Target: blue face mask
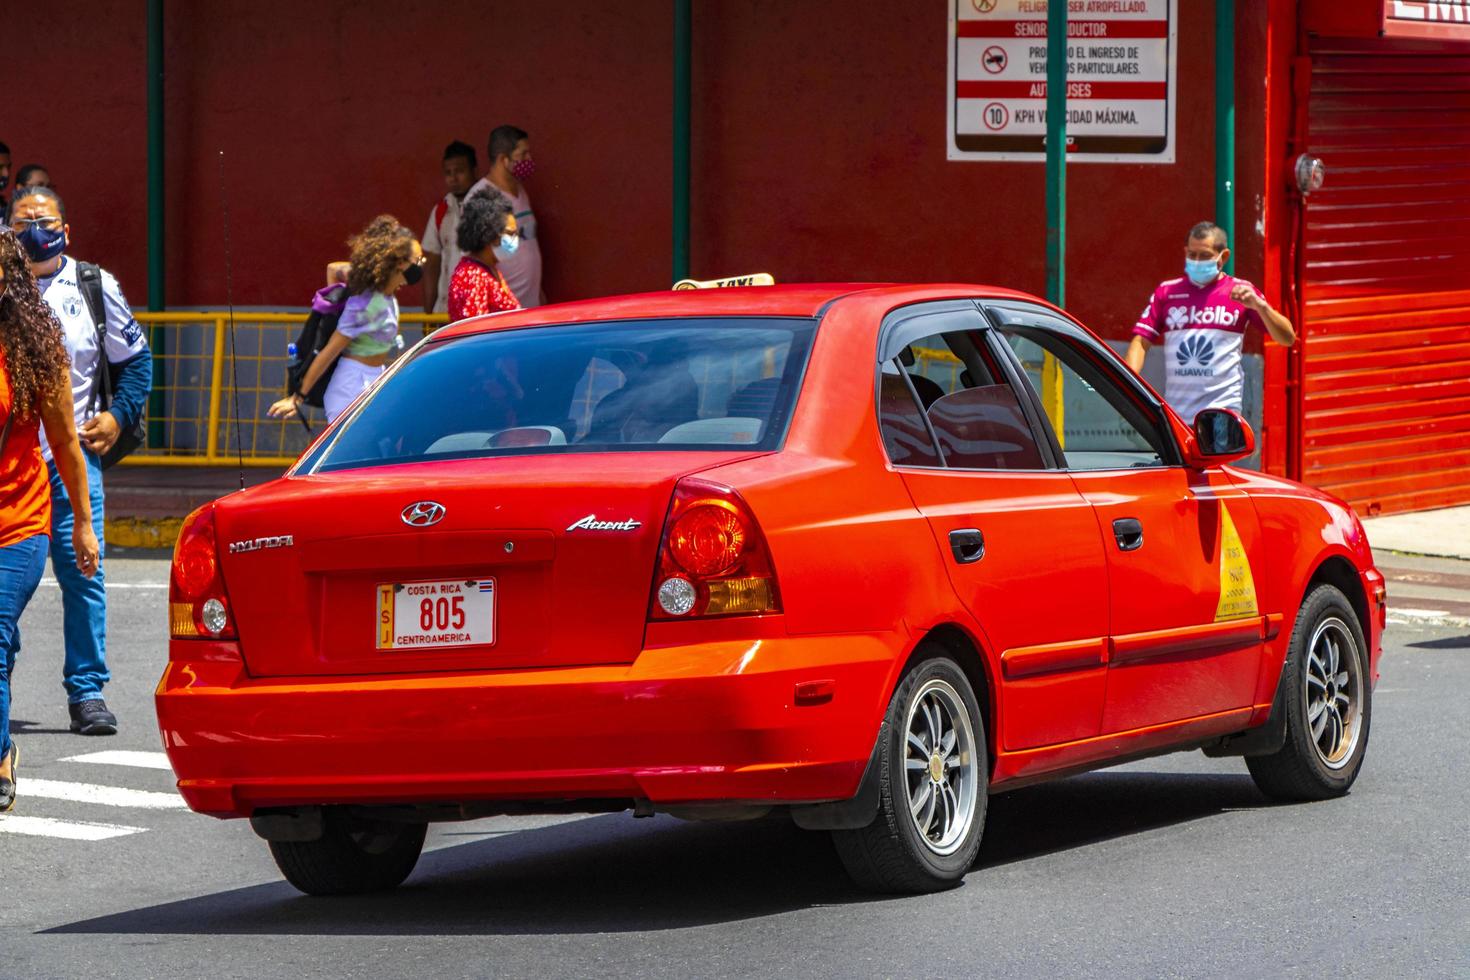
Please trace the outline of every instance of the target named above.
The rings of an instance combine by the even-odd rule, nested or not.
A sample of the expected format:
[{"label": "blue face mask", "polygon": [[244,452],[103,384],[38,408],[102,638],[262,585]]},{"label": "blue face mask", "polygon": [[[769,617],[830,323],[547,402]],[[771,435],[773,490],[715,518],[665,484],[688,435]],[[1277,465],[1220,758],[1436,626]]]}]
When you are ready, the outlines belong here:
[{"label": "blue face mask", "polygon": [[1199,286],[1204,286],[1214,282],[1220,273],[1220,268],[1216,259],[1200,260],[1186,259],[1185,268],[1187,277],[1195,284]]},{"label": "blue face mask", "polygon": [[519,247],[521,242],[520,236],[516,234],[507,233],[502,235],[500,242],[500,246],[507,256],[515,254]]},{"label": "blue face mask", "polygon": [[33,221],[26,229],[16,236],[32,262],[41,263],[54,259],[63,253],[66,247],[65,236],[63,229],[48,230],[38,221]]}]

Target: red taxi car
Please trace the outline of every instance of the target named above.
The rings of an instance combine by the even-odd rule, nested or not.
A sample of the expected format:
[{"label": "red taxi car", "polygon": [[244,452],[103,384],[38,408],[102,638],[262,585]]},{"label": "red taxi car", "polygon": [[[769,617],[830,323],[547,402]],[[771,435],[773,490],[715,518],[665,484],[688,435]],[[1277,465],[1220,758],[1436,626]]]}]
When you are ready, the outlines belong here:
[{"label": "red taxi car", "polygon": [[1386,598],[1360,522],[1343,502],[1294,482],[1224,465],[1253,452],[1253,433],[1236,413],[1210,409],[1186,423],[1074,319],[1028,295],[985,287],[823,285],[674,292],[554,306],[463,322],[429,336],[316,442],[281,480],[219,499],[190,516],[175,547],[169,662],[156,694],[163,741],[190,807],[216,817],[248,817],[291,884],[313,894],[395,887],[413,869],[429,822],[523,812],[665,812],[693,819],[744,818],[783,808],[800,827],[830,832],[852,877],[870,889],[924,892],[956,883],[977,854],[989,794],[1146,755],[1190,749],[1240,757],[1269,797],[1314,800],[1346,793],[1364,759]]}]

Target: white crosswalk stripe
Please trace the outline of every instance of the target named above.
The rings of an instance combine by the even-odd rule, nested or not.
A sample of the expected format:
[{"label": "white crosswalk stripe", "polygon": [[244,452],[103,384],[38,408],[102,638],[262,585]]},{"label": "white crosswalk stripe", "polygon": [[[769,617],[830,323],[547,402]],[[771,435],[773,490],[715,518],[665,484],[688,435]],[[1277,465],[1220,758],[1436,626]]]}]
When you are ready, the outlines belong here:
[{"label": "white crosswalk stripe", "polygon": [[164,752],[117,750],[106,750],[63,758],[61,761],[65,761],[166,770],[172,769]]},{"label": "white crosswalk stripe", "polygon": [[119,807],[133,807],[147,809],[188,809],[184,800],[176,794],[34,778],[22,778],[17,787],[28,798],[50,799]]},{"label": "white crosswalk stripe", "polygon": [[[171,782],[172,772],[165,753],[153,751],[107,750],[66,757],[57,761],[62,764],[73,763],[130,768],[136,775],[127,781],[151,783],[156,789],[140,789],[34,776],[23,766],[17,788],[17,809],[29,812],[0,814],[0,833],[86,842],[97,842],[142,833],[153,828],[125,823],[105,823],[91,818],[102,814],[100,806],[132,811],[136,820],[143,812],[187,812],[187,805],[175,791],[161,791]],[[145,776],[137,770],[152,770],[158,773]],[[56,769],[43,769],[50,776]]]},{"label": "white crosswalk stripe", "polygon": [[[119,589],[130,590],[165,590],[169,588],[168,583],[139,583],[107,582],[105,586],[107,590]],[[57,586],[59,583],[53,578],[42,578],[37,587]]]},{"label": "white crosswalk stripe", "polygon": [[32,836],[40,836],[82,841],[99,841],[143,832],[148,828],[88,822],[59,820],[54,818],[19,815],[13,814],[0,815],[0,834],[8,833]]}]

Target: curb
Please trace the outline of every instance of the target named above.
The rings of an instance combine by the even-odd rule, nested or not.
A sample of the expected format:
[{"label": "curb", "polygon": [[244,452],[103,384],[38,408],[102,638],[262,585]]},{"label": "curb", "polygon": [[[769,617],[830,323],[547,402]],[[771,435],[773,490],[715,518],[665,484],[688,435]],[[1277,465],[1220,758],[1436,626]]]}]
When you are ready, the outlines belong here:
[{"label": "curb", "polygon": [[1421,610],[1417,609],[1397,610],[1390,608],[1387,617],[1387,625],[1434,626],[1461,628],[1470,628],[1470,617],[1456,616],[1434,610]]},{"label": "curb", "polygon": [[182,517],[139,518],[135,517],[107,517],[104,521],[104,538],[106,546],[128,548],[172,550],[180,532],[183,521]]},{"label": "curb", "polygon": [[1452,552],[1448,549],[1436,551],[1411,550],[1407,547],[1394,547],[1382,546],[1375,549],[1386,553],[1407,557],[1462,561],[1470,561],[1470,556],[1463,552]]}]

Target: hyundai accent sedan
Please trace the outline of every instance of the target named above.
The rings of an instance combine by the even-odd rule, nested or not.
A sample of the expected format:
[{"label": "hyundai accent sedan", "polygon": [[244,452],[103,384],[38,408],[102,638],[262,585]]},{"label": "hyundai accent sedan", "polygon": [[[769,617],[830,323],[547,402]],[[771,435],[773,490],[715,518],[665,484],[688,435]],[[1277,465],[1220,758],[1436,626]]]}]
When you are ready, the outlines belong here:
[{"label": "hyundai accent sedan", "polygon": [[293,886],[318,895],[394,887],[413,870],[430,822],[510,814],[627,811],[737,820],[780,810],[802,828],[830,833],[853,879],[871,890],[921,892],[952,886],[969,870],[979,847],[989,794],[1149,755],[1188,749],[1242,757],[1259,787],[1274,799],[1317,800],[1347,793],[1365,757],[1386,597],[1360,522],[1342,501],[1287,480],[1225,465],[1254,451],[1254,434],[1237,413],[1212,409],[1184,422],[1099,339],[1061,311],[1023,293],[976,286],[787,286],[670,292],[545,307],[462,322],[427,337],[316,441],[282,479],[207,504],[185,522],[170,577],[170,659],[156,696],[163,741],[189,806],[213,817],[248,818]]}]

